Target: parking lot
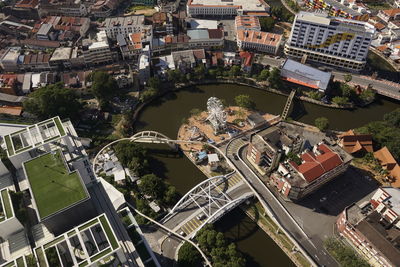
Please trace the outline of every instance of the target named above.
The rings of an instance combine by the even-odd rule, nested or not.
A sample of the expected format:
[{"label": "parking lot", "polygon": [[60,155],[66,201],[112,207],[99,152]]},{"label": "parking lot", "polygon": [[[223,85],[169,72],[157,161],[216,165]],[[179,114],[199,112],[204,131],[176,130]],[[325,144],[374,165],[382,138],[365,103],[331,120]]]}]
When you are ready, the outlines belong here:
[{"label": "parking lot", "polygon": [[316,212],[336,216],[338,215],[348,206],[374,191],[378,186],[377,182],[373,179],[358,172],[356,168],[350,167],[346,173],[322,187],[315,193],[300,201],[298,204],[312,209]]},{"label": "parking lot", "polygon": [[346,173],[326,184],[314,193],[297,202],[298,203],[281,201],[290,213],[309,235],[322,240],[327,237],[333,235],[334,224],[339,214],[348,206],[358,201],[378,188],[377,182],[373,179],[365,176],[360,173],[353,167],[349,167]]}]

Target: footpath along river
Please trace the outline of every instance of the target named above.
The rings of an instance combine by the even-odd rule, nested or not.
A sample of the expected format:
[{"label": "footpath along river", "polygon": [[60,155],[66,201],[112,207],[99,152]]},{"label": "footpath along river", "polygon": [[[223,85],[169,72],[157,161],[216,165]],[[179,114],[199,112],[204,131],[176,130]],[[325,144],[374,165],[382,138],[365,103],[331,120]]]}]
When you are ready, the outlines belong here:
[{"label": "footpath along river", "polygon": [[[226,84],[218,84],[192,87],[168,94],[161,98],[156,100],[142,110],[135,125],[135,131],[148,130],[154,130],[162,133],[171,138],[176,138],[178,129],[182,123],[182,119],[190,116],[190,110],[194,108],[205,110],[207,99],[213,96],[223,99],[230,105],[234,105],[234,97],[240,94],[248,94],[255,103],[258,110],[273,114],[280,114],[286,102],[286,97],[245,86]],[[240,251],[245,254],[249,266],[293,266],[292,262],[276,244],[253,222],[239,209],[235,209],[216,224],[218,230],[223,231],[225,235],[236,243]],[[353,110],[342,110],[332,109],[300,101],[294,101],[293,110],[289,116],[294,119],[306,123],[313,124],[316,117],[325,117],[329,119],[331,129],[342,130],[359,127],[368,122],[382,119],[383,115],[399,107],[400,103],[379,97],[377,101],[367,107]],[[173,153],[161,146],[151,146],[154,159],[151,164],[152,169],[161,177],[165,178],[176,187],[180,194],[184,194],[195,185],[206,178],[183,154]]]}]

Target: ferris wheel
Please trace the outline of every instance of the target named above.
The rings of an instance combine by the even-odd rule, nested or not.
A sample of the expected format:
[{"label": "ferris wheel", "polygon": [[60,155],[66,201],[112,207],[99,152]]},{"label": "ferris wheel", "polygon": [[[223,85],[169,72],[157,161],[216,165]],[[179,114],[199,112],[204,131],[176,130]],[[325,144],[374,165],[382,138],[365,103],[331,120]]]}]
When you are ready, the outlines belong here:
[{"label": "ferris wheel", "polygon": [[214,130],[214,133],[217,134],[225,130],[226,128],[226,118],[227,116],[225,110],[224,112],[224,107],[220,99],[219,99],[215,97],[210,97],[207,102],[208,117],[207,119],[211,124]]}]

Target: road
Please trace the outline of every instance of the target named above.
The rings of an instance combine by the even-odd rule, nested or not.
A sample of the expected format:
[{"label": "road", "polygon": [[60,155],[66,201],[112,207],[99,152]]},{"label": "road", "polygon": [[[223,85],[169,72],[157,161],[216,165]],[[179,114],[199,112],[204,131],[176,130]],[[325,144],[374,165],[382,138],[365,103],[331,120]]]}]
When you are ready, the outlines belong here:
[{"label": "road", "polygon": [[300,227],[268,188],[264,185],[256,174],[245,164],[243,160],[235,160],[232,153],[236,153],[243,159],[244,157],[237,150],[246,143],[238,138],[230,143],[226,146],[227,155],[238,170],[240,170],[249,183],[251,184],[273,211],[280,224],[287,230],[318,264],[329,266],[338,266],[337,262],[323,249],[323,242],[318,236],[308,236]]},{"label": "road", "polygon": [[[352,77],[351,83],[355,85],[359,85],[363,87],[370,85],[378,92],[376,93],[395,99],[400,100],[400,84],[386,80],[380,79],[373,79],[369,76],[358,74],[351,73]],[[284,63],[285,59],[281,58],[278,59],[274,57],[265,55],[257,55],[254,62],[263,65],[268,65],[272,67],[280,67]],[[335,78],[339,80],[344,81],[344,76],[350,73],[334,70],[331,71]]]}]

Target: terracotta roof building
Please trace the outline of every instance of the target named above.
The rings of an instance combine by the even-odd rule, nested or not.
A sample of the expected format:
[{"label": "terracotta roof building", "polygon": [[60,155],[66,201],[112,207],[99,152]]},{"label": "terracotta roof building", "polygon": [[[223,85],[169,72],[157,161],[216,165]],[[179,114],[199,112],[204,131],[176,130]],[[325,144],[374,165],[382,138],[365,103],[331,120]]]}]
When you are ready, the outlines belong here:
[{"label": "terracotta roof building", "polygon": [[395,8],[397,9],[392,9],[380,10],[377,16],[386,22],[397,20],[399,20],[400,18],[400,8]]},{"label": "terracotta roof building", "polygon": [[[277,170],[270,175],[270,183],[275,186],[278,191],[286,198],[292,200],[298,200],[314,192],[326,183],[339,176],[346,171],[352,159],[351,155],[349,154],[322,133],[317,134],[294,126],[294,131],[288,127],[291,124],[285,124],[285,132],[291,136],[300,136],[303,140],[302,145],[300,148],[301,153],[294,151],[292,153],[293,157],[287,158],[284,162],[280,161]],[[287,150],[283,149],[287,155]]]},{"label": "terracotta roof building", "polygon": [[390,152],[386,146],[381,149],[375,152],[374,153],[374,157],[380,162],[381,166],[389,171],[390,171],[395,167],[397,163],[393,156]]},{"label": "terracotta roof building", "polygon": [[282,41],[282,35],[273,33],[259,31],[249,30],[237,30],[237,44],[240,49],[251,50],[273,54],[277,54],[277,53]]},{"label": "terracotta roof building", "polygon": [[259,18],[256,16],[236,16],[235,21],[235,25],[237,30],[252,30],[261,31],[261,28]]},{"label": "terracotta roof building", "polygon": [[339,136],[339,143],[342,148],[347,152],[351,154],[353,154],[361,152],[373,152],[373,145],[372,136],[368,134],[357,134],[352,130],[350,130],[346,132]]},{"label": "terracotta roof building", "polygon": [[390,172],[388,176],[391,182],[391,186],[396,188],[400,188],[400,168],[399,164],[396,164],[395,166]]}]

